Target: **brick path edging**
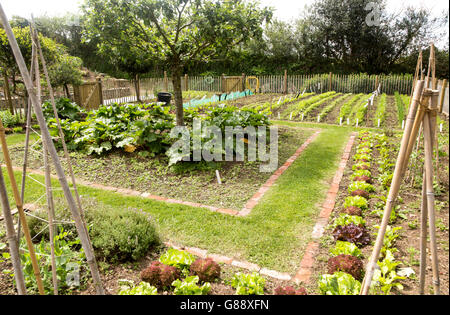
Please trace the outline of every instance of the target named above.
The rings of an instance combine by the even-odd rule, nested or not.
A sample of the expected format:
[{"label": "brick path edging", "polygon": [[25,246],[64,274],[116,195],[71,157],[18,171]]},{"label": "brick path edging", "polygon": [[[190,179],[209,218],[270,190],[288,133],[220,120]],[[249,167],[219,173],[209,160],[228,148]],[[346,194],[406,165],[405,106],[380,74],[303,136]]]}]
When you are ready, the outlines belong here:
[{"label": "brick path edging", "polygon": [[351,151],[353,147],[357,134],[358,133],[353,132],[346,146],[340,162],[338,171],[337,171],[327,195],[327,198],[322,206],[322,210],[319,215],[319,217],[312,233],[312,241],[308,244],[303,258],[301,262],[300,267],[296,275],[292,280],[298,284],[303,283],[305,284],[309,282],[313,273],[313,269],[315,262],[315,260],[319,250],[319,241],[322,237],[329,222],[330,217],[335,207],[337,196],[344,173],[345,169],[350,158]]},{"label": "brick path edging", "polygon": [[[173,204],[177,204],[200,208],[208,209],[210,211],[232,216],[245,217],[249,215],[253,209],[261,200],[265,194],[275,183],[278,179],[299,157],[310,144],[318,137],[322,130],[317,130],[310,138],[306,140],[300,148],[288,159],[286,163],[277,170],[261,187],[258,191],[247,203],[241,211],[216,207],[193,202],[178,200],[154,195],[130,189],[107,186],[76,178],[76,184],[107,191],[115,192],[127,196],[140,197]],[[38,170],[28,169],[27,173],[45,176],[45,172]],[[16,171],[23,171],[22,167],[12,167]],[[57,179],[59,178],[53,174],[52,178]],[[0,164],[3,168],[4,165]]]}]

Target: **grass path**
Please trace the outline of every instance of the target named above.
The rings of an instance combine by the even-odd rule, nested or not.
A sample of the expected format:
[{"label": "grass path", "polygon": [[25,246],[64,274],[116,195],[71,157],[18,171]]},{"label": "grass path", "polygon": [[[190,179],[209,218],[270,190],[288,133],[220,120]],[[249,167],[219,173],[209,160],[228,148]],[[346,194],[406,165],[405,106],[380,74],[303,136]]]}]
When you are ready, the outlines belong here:
[{"label": "grass path", "polygon": [[[83,198],[94,198],[100,203],[114,207],[129,207],[142,210],[151,214],[163,239],[187,246],[193,246],[206,249],[210,252],[247,260],[263,267],[293,274],[298,268],[305,248],[311,237],[311,233],[320,209],[320,205],[325,199],[329,185],[334,175],[343,150],[352,129],[348,128],[328,127],[321,125],[323,132],[304,152],[301,156],[278,180],[248,218],[238,218],[182,205],[168,204],[138,197],[126,197],[119,194],[81,186],[79,190]],[[36,182],[29,180],[26,195],[26,203],[33,202],[44,194],[44,189]],[[307,127],[303,124],[280,122],[285,125]],[[17,172],[16,177],[19,183],[21,173]],[[61,192],[55,192],[56,197],[61,197]],[[43,177],[33,176],[41,181]],[[5,178],[9,189],[9,180]]]}]

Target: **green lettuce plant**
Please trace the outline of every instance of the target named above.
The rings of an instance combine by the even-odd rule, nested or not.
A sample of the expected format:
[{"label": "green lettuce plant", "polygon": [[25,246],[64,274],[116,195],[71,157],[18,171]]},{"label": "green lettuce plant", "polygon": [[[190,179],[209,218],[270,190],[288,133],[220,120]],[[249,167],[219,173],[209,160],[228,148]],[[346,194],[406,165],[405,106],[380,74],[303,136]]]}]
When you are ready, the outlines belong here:
[{"label": "green lettuce plant", "polygon": [[198,276],[189,276],[191,277],[187,277],[184,281],[179,280],[179,279],[173,282],[171,286],[175,287],[174,292],[175,295],[207,295],[210,291],[212,286],[208,283],[203,284],[202,287],[198,286],[199,278]]},{"label": "green lettuce plant", "polygon": [[360,258],[364,257],[363,256],[361,250],[354,244],[349,242],[339,241],[337,241],[335,247],[331,249],[330,248],[330,253],[333,257],[341,255],[351,255]]},{"label": "green lettuce plant", "polygon": [[359,295],[361,288],[361,283],[353,278],[351,275],[344,272],[337,272],[332,275],[326,274],[321,276],[319,280],[319,289],[322,295]]},{"label": "green lettuce plant", "polygon": [[240,273],[236,273],[231,282],[231,286],[236,290],[236,295],[264,295],[264,289],[266,280],[257,273],[248,274]]}]

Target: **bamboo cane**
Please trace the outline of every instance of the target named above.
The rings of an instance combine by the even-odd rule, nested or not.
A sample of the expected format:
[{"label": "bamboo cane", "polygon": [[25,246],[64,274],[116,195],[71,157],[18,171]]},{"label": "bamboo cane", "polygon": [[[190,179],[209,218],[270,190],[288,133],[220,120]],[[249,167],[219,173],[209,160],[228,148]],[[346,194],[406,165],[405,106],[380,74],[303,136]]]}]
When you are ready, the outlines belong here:
[{"label": "bamboo cane", "polygon": [[79,209],[81,215],[83,219],[84,214],[81,201],[80,195],[79,195],[75,177],[73,170],[70,156],[68,152],[67,146],[65,141],[65,137],[61,125],[55,102],[53,90],[47,68],[45,58],[44,58],[39,39],[35,31],[34,37],[36,44],[38,53],[40,57],[41,62],[46,79],[54,114],[57,125],[58,126],[59,134],[63,148],[65,158],[66,158],[74,192]]},{"label": "bamboo cane", "polygon": [[439,271],[437,251],[435,216],[435,196],[433,190],[433,145],[431,127],[431,122],[429,114],[427,112],[424,119],[424,140],[425,152],[426,186],[427,202],[428,216],[430,235],[430,245],[432,260],[433,280],[434,295],[440,295]]},{"label": "bamboo cane", "polygon": [[38,288],[40,294],[43,295],[45,294],[39,267],[34,248],[27,223],[22,201],[20,196],[15,178],[13,169],[6,141],[5,130],[2,122],[0,119],[0,140],[4,158],[10,180],[12,190],[18,211],[20,220],[22,223],[23,230],[27,244],[28,249],[30,254],[34,275],[35,275]]},{"label": "bamboo cane", "polygon": [[17,291],[19,295],[25,295],[27,294],[23,272],[20,257],[18,242],[14,227],[14,222],[12,216],[5,183],[3,175],[3,171],[0,166],[0,200],[2,205],[7,237],[9,246],[9,250],[14,271],[14,276],[16,281]]},{"label": "bamboo cane", "polygon": [[9,41],[29,95],[30,95],[37,119],[38,120],[44,141],[47,141],[50,155],[54,164],[59,181],[75,223],[86,258],[90,268],[97,294],[104,294],[104,290],[102,285],[98,268],[88,233],[86,233],[86,227],[78,210],[74,199],[72,195],[55,147],[51,139],[39,101],[33,89],[31,79],[15,37],[5,13],[1,4],[0,5],[0,18]]},{"label": "bamboo cane", "polygon": [[[27,101],[26,118],[27,116],[26,123],[26,133],[25,144],[23,164],[22,174],[21,191],[21,199],[25,201],[25,190],[27,170],[29,150],[29,146],[31,129],[31,100],[29,97]],[[36,53],[35,45],[32,44],[32,56],[30,70],[31,77],[33,77],[35,69]],[[17,233],[19,240],[21,233],[21,223],[19,219]],[[30,26],[30,34],[32,30]]]},{"label": "bamboo cane", "polygon": [[[384,238],[391,214],[394,203],[398,195],[402,178],[403,165],[405,162],[405,155],[410,136],[412,133],[414,117],[415,112],[420,101],[424,82],[422,81],[418,81],[405,128],[405,131],[402,140],[399,155],[394,173],[390,190],[387,200],[383,218],[379,231],[372,255],[367,266],[366,276],[365,277],[362,286],[361,295],[368,295],[374,273],[377,261],[381,251],[382,246],[384,242]],[[418,126],[414,127],[418,129]]]},{"label": "bamboo cane", "polygon": [[428,217],[426,187],[426,175],[424,172],[423,176],[422,195],[421,211],[421,215],[420,246],[420,264],[419,287],[419,294],[424,296],[425,290],[425,278],[426,274],[427,252],[427,231]]},{"label": "bamboo cane", "polygon": [[46,194],[47,198],[48,214],[49,234],[49,238],[51,254],[52,278],[53,287],[54,295],[58,295],[58,280],[56,271],[55,244],[55,232],[54,219],[55,215],[52,189],[51,180],[51,176],[49,158],[47,149],[48,147],[47,143],[44,142],[43,151],[44,157],[45,179]]}]

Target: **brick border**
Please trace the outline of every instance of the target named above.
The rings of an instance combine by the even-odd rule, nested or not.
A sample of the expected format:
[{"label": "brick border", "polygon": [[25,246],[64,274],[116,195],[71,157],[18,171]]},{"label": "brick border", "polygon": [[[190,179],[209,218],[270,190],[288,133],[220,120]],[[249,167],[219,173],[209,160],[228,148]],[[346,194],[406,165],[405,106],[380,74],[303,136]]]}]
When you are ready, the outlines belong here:
[{"label": "brick border", "polygon": [[[216,207],[193,202],[179,200],[153,195],[149,193],[144,193],[130,189],[112,187],[90,182],[76,178],[76,184],[86,186],[102,190],[116,192],[125,196],[129,196],[140,197],[154,200],[173,204],[177,204],[207,209],[213,212],[239,217],[244,217],[248,216],[256,205],[258,205],[265,194],[275,183],[278,179],[300,156],[304,151],[323,131],[314,129],[316,132],[304,142],[302,146],[288,159],[286,163],[277,170],[261,187],[255,195],[249,200],[241,211],[230,209]],[[45,176],[43,171],[28,169],[27,173]],[[23,169],[19,167],[12,167],[16,171],[23,171]],[[59,178],[53,174],[52,178],[57,179]],[[4,165],[0,164],[3,168]]]},{"label": "brick border", "polygon": [[303,283],[305,284],[309,282],[312,275],[316,257],[319,250],[319,241],[324,234],[327,225],[328,225],[331,214],[335,208],[337,196],[344,173],[345,169],[350,158],[351,151],[355,142],[357,136],[357,132],[353,132],[346,146],[340,162],[338,171],[337,171],[327,195],[327,197],[323,205],[315,226],[312,233],[312,241],[308,244],[303,258],[301,262],[300,267],[296,275],[293,279],[297,284]]}]

